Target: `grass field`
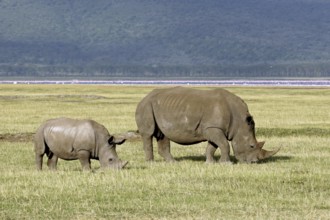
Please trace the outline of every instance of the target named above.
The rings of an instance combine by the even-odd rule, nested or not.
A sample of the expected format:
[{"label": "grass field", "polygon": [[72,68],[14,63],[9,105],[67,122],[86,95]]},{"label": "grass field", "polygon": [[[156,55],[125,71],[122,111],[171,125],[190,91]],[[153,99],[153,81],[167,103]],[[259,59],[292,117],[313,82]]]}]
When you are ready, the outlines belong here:
[{"label": "grass field", "polygon": [[[105,125],[112,134],[120,134],[137,129],[134,117],[136,104],[155,87],[149,86],[62,85],[0,85],[0,171],[0,219],[330,219],[330,88],[290,88],[232,87],[226,88],[244,99],[255,119],[258,140],[266,140],[265,149],[273,149],[281,145],[281,151],[266,162],[258,164],[237,164],[233,165],[205,164],[204,154],[206,143],[190,146],[180,146],[172,143],[172,153],[179,163],[166,163],[155,153],[156,162],[146,163],[140,139],[129,140],[117,148],[120,158],[131,163],[123,170],[102,170],[97,160],[92,162],[93,172],[82,172],[79,161],[59,161],[57,173],[49,171],[46,166],[42,172],[37,172],[35,168],[32,135],[39,125],[46,119],[63,116],[77,118],[91,118]],[[220,151],[215,155],[220,158]]]}]

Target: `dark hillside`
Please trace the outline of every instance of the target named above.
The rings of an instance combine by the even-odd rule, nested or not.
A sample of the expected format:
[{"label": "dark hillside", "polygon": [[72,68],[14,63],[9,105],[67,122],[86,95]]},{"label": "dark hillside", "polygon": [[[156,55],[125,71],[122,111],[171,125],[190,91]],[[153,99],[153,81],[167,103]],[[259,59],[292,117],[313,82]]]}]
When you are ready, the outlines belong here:
[{"label": "dark hillside", "polygon": [[129,76],[133,74],[140,76],[163,75],[202,76],[200,75],[220,76],[329,76],[330,58],[330,2],[323,0],[237,0],[233,1],[227,0],[179,0],[128,0],[118,1],[100,0],[96,1],[80,0],[9,0],[0,0],[0,76],[11,75],[102,75]]}]

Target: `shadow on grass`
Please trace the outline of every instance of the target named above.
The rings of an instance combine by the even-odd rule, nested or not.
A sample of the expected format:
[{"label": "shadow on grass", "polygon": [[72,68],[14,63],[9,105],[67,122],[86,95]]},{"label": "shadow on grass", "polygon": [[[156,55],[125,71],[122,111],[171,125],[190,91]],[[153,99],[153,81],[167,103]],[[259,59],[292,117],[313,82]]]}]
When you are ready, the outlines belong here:
[{"label": "shadow on grass", "polygon": [[106,168],[98,167],[92,168],[92,172],[101,172],[114,171],[129,170],[145,170],[149,167],[145,166],[137,166],[139,167],[134,166],[130,166],[129,162],[128,165],[121,169],[111,168]]},{"label": "shadow on grass", "polygon": [[[261,164],[267,163],[270,163],[290,160],[293,158],[289,156],[273,156],[273,157],[257,162]],[[176,157],[175,159],[178,161],[186,161],[184,160],[197,161],[204,162],[206,161],[206,157],[202,155],[198,155],[200,156],[190,156]],[[233,156],[230,156],[230,160],[235,164],[239,163],[238,162],[237,159]],[[216,162],[220,159],[220,156],[215,156],[214,158]]]},{"label": "shadow on grass", "polygon": [[[204,155],[201,155],[197,156],[190,156],[176,157],[175,159],[178,161],[190,160],[193,161],[200,161],[204,162],[206,161],[206,157]],[[230,160],[232,161],[236,161],[235,157],[234,156],[230,156]],[[214,156],[215,161],[218,161],[220,158],[220,156]]]},{"label": "shadow on grass", "polygon": [[267,159],[261,161],[258,163],[271,163],[276,162],[280,161],[278,162],[290,160],[294,157],[288,156],[274,156],[272,157],[271,157]]},{"label": "shadow on grass", "polygon": [[183,161],[187,160],[196,161],[205,161],[206,159],[206,157],[201,155],[199,156],[191,156],[175,157],[176,162],[177,161]]}]

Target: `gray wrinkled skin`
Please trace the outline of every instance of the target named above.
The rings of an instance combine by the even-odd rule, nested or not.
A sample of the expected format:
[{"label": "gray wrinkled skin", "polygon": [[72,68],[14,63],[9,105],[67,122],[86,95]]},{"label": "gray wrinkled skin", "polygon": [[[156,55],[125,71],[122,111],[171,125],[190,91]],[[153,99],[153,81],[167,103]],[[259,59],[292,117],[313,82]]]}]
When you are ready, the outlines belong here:
[{"label": "gray wrinkled skin", "polygon": [[46,154],[48,158],[47,166],[52,170],[56,170],[58,158],[66,160],[74,160],[79,159],[82,166],[83,170],[90,170],[91,166],[90,159],[95,159],[100,161],[101,167],[109,167],[119,169],[123,168],[128,163],[120,160],[116,152],[116,146],[124,143],[125,139],[120,139],[118,140],[111,136],[106,128],[102,125],[92,120],[78,120],[67,118],[58,118],[49,120],[42,124],[38,129],[34,137],[35,147],[35,157],[37,170],[41,170],[42,168],[44,154]]},{"label": "gray wrinkled skin", "polygon": [[220,162],[230,162],[230,146],[228,141],[231,141],[234,154],[238,161],[247,163],[256,162],[274,155],[278,151],[266,151],[262,149],[264,142],[257,142],[255,136],[254,121],[248,110],[246,103],[239,97],[223,89],[202,90],[180,87],[175,88],[157,89],[154,90],[141,100],[137,107],[135,117],[139,132],[142,136],[146,160],[153,160],[153,145],[152,140],[154,136],[157,140],[159,153],[166,161],[175,161],[170,152],[170,141],[184,145],[188,145],[207,141],[206,156],[206,162],[214,162],[214,154],[217,148],[220,148],[221,152]]}]

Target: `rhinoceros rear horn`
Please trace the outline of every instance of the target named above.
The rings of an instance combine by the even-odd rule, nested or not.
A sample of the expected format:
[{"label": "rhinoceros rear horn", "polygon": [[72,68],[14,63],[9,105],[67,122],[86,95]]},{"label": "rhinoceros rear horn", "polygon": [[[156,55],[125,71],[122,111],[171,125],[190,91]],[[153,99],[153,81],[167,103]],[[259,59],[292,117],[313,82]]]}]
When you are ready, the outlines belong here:
[{"label": "rhinoceros rear horn", "polygon": [[262,142],[258,142],[257,144],[257,148],[261,148],[260,149],[264,146],[265,142],[264,141]]}]

